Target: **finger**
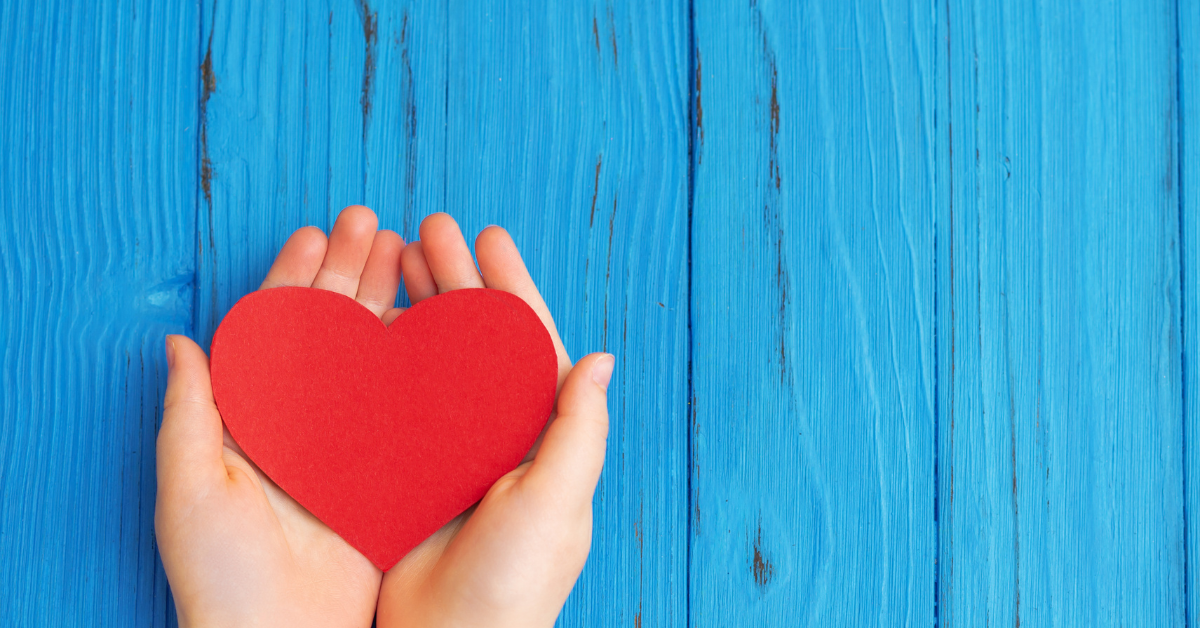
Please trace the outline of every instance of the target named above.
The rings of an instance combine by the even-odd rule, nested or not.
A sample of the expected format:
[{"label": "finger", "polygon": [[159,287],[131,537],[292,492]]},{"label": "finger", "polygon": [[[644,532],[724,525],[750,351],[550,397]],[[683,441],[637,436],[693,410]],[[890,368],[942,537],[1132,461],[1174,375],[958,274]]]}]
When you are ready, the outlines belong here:
[{"label": "finger", "polygon": [[448,214],[438,213],[425,217],[420,226],[420,238],[425,258],[440,293],[462,288],[484,288],[484,282],[477,269],[457,223]]},{"label": "finger", "polygon": [[281,249],[259,289],[265,289],[284,286],[296,286],[309,287],[318,273],[327,250],[327,240],[325,234],[318,228],[310,226],[299,229],[292,234]]},{"label": "finger", "polygon": [[356,296],[360,278],[371,249],[378,223],[377,218],[371,210],[362,206],[354,205],[348,207],[341,212],[330,235],[327,250],[320,269],[312,283],[312,287],[337,292],[353,298]]},{"label": "finger", "polygon": [[476,251],[482,276],[487,287],[512,293],[526,302],[537,314],[549,332],[558,355],[560,383],[571,368],[570,359],[560,338],[549,310],[532,280],[514,243],[507,231],[497,226],[490,226],[482,231],[476,240]]},{"label": "finger", "polygon": [[612,373],[615,360],[611,354],[599,353],[587,356],[572,368],[562,388],[557,401],[557,418],[548,427],[537,455],[522,481],[536,486],[535,492],[539,494],[553,493],[560,503],[577,506],[581,508],[589,506],[603,465],[608,430],[607,387]]},{"label": "finger", "polygon": [[400,262],[401,252],[404,247],[404,241],[398,234],[389,230],[381,230],[376,233],[359,282],[356,300],[369,309],[377,316],[381,316],[394,306],[401,279],[401,267]]},{"label": "finger", "polygon": [[401,256],[401,264],[404,284],[411,303],[415,304],[424,299],[437,295],[438,289],[425,257],[422,242],[418,241],[410,244],[403,249]]},{"label": "finger", "polygon": [[157,440],[157,469],[159,486],[164,489],[175,488],[191,482],[214,482],[225,476],[222,461],[222,439],[223,425],[213,397],[207,356],[197,344],[183,336],[167,335],[166,346],[169,374],[163,409],[163,418]]},{"label": "finger", "polygon": [[392,322],[404,312],[406,308],[396,307],[388,310],[380,317],[385,326],[390,326]]}]

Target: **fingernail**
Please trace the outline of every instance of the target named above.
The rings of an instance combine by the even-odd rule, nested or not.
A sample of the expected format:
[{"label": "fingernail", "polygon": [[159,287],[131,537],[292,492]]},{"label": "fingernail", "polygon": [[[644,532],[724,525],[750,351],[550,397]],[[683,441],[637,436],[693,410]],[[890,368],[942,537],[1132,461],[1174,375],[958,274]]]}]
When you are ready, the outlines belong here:
[{"label": "fingernail", "polygon": [[615,364],[615,357],[610,354],[605,354],[594,362],[592,370],[592,377],[594,382],[603,389],[607,390]]},{"label": "fingernail", "polygon": [[165,352],[167,361],[168,369],[173,369],[175,358],[175,347],[172,339],[168,336],[165,341]]}]

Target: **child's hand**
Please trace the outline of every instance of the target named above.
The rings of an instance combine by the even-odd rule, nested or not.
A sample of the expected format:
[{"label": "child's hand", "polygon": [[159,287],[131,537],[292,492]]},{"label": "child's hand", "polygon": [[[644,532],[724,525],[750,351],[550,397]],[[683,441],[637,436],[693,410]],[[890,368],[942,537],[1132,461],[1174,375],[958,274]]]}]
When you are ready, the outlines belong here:
[{"label": "child's hand", "polygon": [[[174,335],[166,341],[170,374],[157,446],[158,491],[155,517],[157,541],[182,626],[371,626],[382,573],[340,537],[306,511],[247,460],[224,427],[213,398],[206,355],[192,340]],[[392,308],[400,279],[401,237],[390,231],[376,231],[377,217],[365,207],[350,207],[340,215],[328,241],[319,229],[309,227],[295,232],[282,249],[261,287],[308,286],[335,291],[352,297],[389,322],[399,313]]]},{"label": "child's hand", "polygon": [[556,414],[540,441],[517,469],[500,479],[476,508],[456,518],[408,554],[384,576],[378,602],[378,624],[381,628],[449,626],[551,627],[581,571],[591,545],[592,499],[604,459],[608,422],[606,389],[614,365],[612,355],[591,354],[572,367],[549,313],[507,232],[495,226],[484,230],[477,239],[478,271],[456,223],[444,213],[427,217],[420,227],[420,240],[403,249],[402,262],[405,285],[413,303],[454,289],[487,287],[507,291],[524,299],[540,316],[551,335],[558,354],[560,386]]}]

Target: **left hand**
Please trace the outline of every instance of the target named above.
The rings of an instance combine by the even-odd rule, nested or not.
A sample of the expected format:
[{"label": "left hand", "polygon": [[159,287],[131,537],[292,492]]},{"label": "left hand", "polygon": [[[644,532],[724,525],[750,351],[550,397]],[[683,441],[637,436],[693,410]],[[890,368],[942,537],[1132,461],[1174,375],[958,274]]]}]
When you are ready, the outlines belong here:
[{"label": "left hand", "polygon": [[[167,337],[169,376],[157,446],[158,493],[155,514],[156,537],[181,626],[371,626],[382,575],[372,563],[280,489],[249,460],[225,430],[213,397],[207,358],[201,348],[182,335]],[[392,308],[400,280],[401,237],[391,231],[377,231],[376,215],[365,207],[351,206],[341,213],[328,240],[320,230],[309,226],[295,232],[282,249],[261,287],[298,286],[331,290],[350,296],[381,317],[395,318],[399,311]]]}]

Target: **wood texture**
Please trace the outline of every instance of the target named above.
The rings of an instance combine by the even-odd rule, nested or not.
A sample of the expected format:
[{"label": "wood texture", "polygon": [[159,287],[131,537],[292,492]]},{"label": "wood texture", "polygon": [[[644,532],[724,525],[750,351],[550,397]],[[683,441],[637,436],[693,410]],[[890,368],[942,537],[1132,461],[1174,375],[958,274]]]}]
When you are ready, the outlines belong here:
[{"label": "wood texture", "polygon": [[608,458],[596,500],[593,554],[559,624],[657,626],[1200,625],[1200,305],[1200,3],[1175,0],[1074,2],[941,0],[466,2],[205,0],[192,6],[146,0],[77,3],[19,0],[0,3],[0,450],[0,625],[174,625],[172,602],[153,544],[154,442],[165,378],[162,335],[182,331],[207,344],[224,312],[258,284],[285,237],[304,224],[327,229],[345,204],[364,203],[409,240],[425,214],[449,210],[471,236],[492,222],[512,231],[575,359],[598,349],[617,354]]},{"label": "wood texture", "polygon": [[308,223],[327,228],[343,206],[360,201],[376,210],[382,225],[413,239],[422,216],[450,210],[470,239],[487,224],[500,224],[512,232],[574,358],[601,349],[617,355],[608,461],[597,496],[593,555],[563,614],[562,625],[680,623],[686,611],[686,509],[687,274],[687,14],[683,2],[644,3],[637,11],[601,4],[516,3],[488,9],[472,2],[436,7],[428,3],[301,3],[281,10],[255,2],[205,2],[203,169],[196,328],[208,340],[224,312],[259,282],[288,233]]},{"label": "wood texture", "polygon": [[201,160],[198,232],[199,251],[195,317],[197,337],[206,345],[224,313],[243,295],[257,287],[281,245],[295,229],[309,224],[328,231],[340,210],[350,204],[366,204],[376,210],[383,228],[392,228],[411,240],[420,216],[441,209],[435,203],[444,193],[446,9],[427,3],[390,3],[376,7],[346,2],[261,3],[232,1],[203,3],[199,154]]},{"label": "wood texture", "polygon": [[1182,315],[1182,400],[1183,437],[1181,441],[1184,466],[1184,566],[1185,615],[1188,627],[1200,626],[1200,610],[1200,396],[1200,335],[1200,305],[1195,300],[1200,294],[1200,132],[1200,36],[1200,3],[1180,1],[1177,5],[1176,42],[1179,47],[1177,81],[1178,111],[1177,116],[1179,214],[1180,218],[1180,299]]},{"label": "wood texture", "polygon": [[486,6],[482,3],[455,2],[449,10],[445,209],[460,218],[465,232],[472,235],[491,222],[510,229],[547,302],[573,359],[601,349],[616,355],[617,369],[610,391],[610,430],[607,459],[596,497],[592,555],[560,619],[560,625],[678,626],[686,619],[687,387],[687,9],[681,1],[563,3],[549,0]]},{"label": "wood texture", "polygon": [[168,624],[171,607],[153,538],[154,442],[165,379],[163,334],[185,332],[190,324],[195,255],[196,7],[173,3],[136,1],[116,3],[0,2],[0,280],[0,557],[0,626]]},{"label": "wood texture", "polygon": [[1015,625],[1182,625],[1185,617],[1177,174],[1175,8],[1172,2],[996,3],[953,0],[940,4],[937,42],[945,48],[937,79],[938,125],[937,214],[939,404],[939,624],[945,626]]},{"label": "wood texture", "polygon": [[694,391],[691,623],[697,626],[928,626],[934,622],[935,525],[932,177],[933,141],[931,16],[922,4],[851,2],[737,4],[699,0],[695,6],[696,130],[692,303]]}]

